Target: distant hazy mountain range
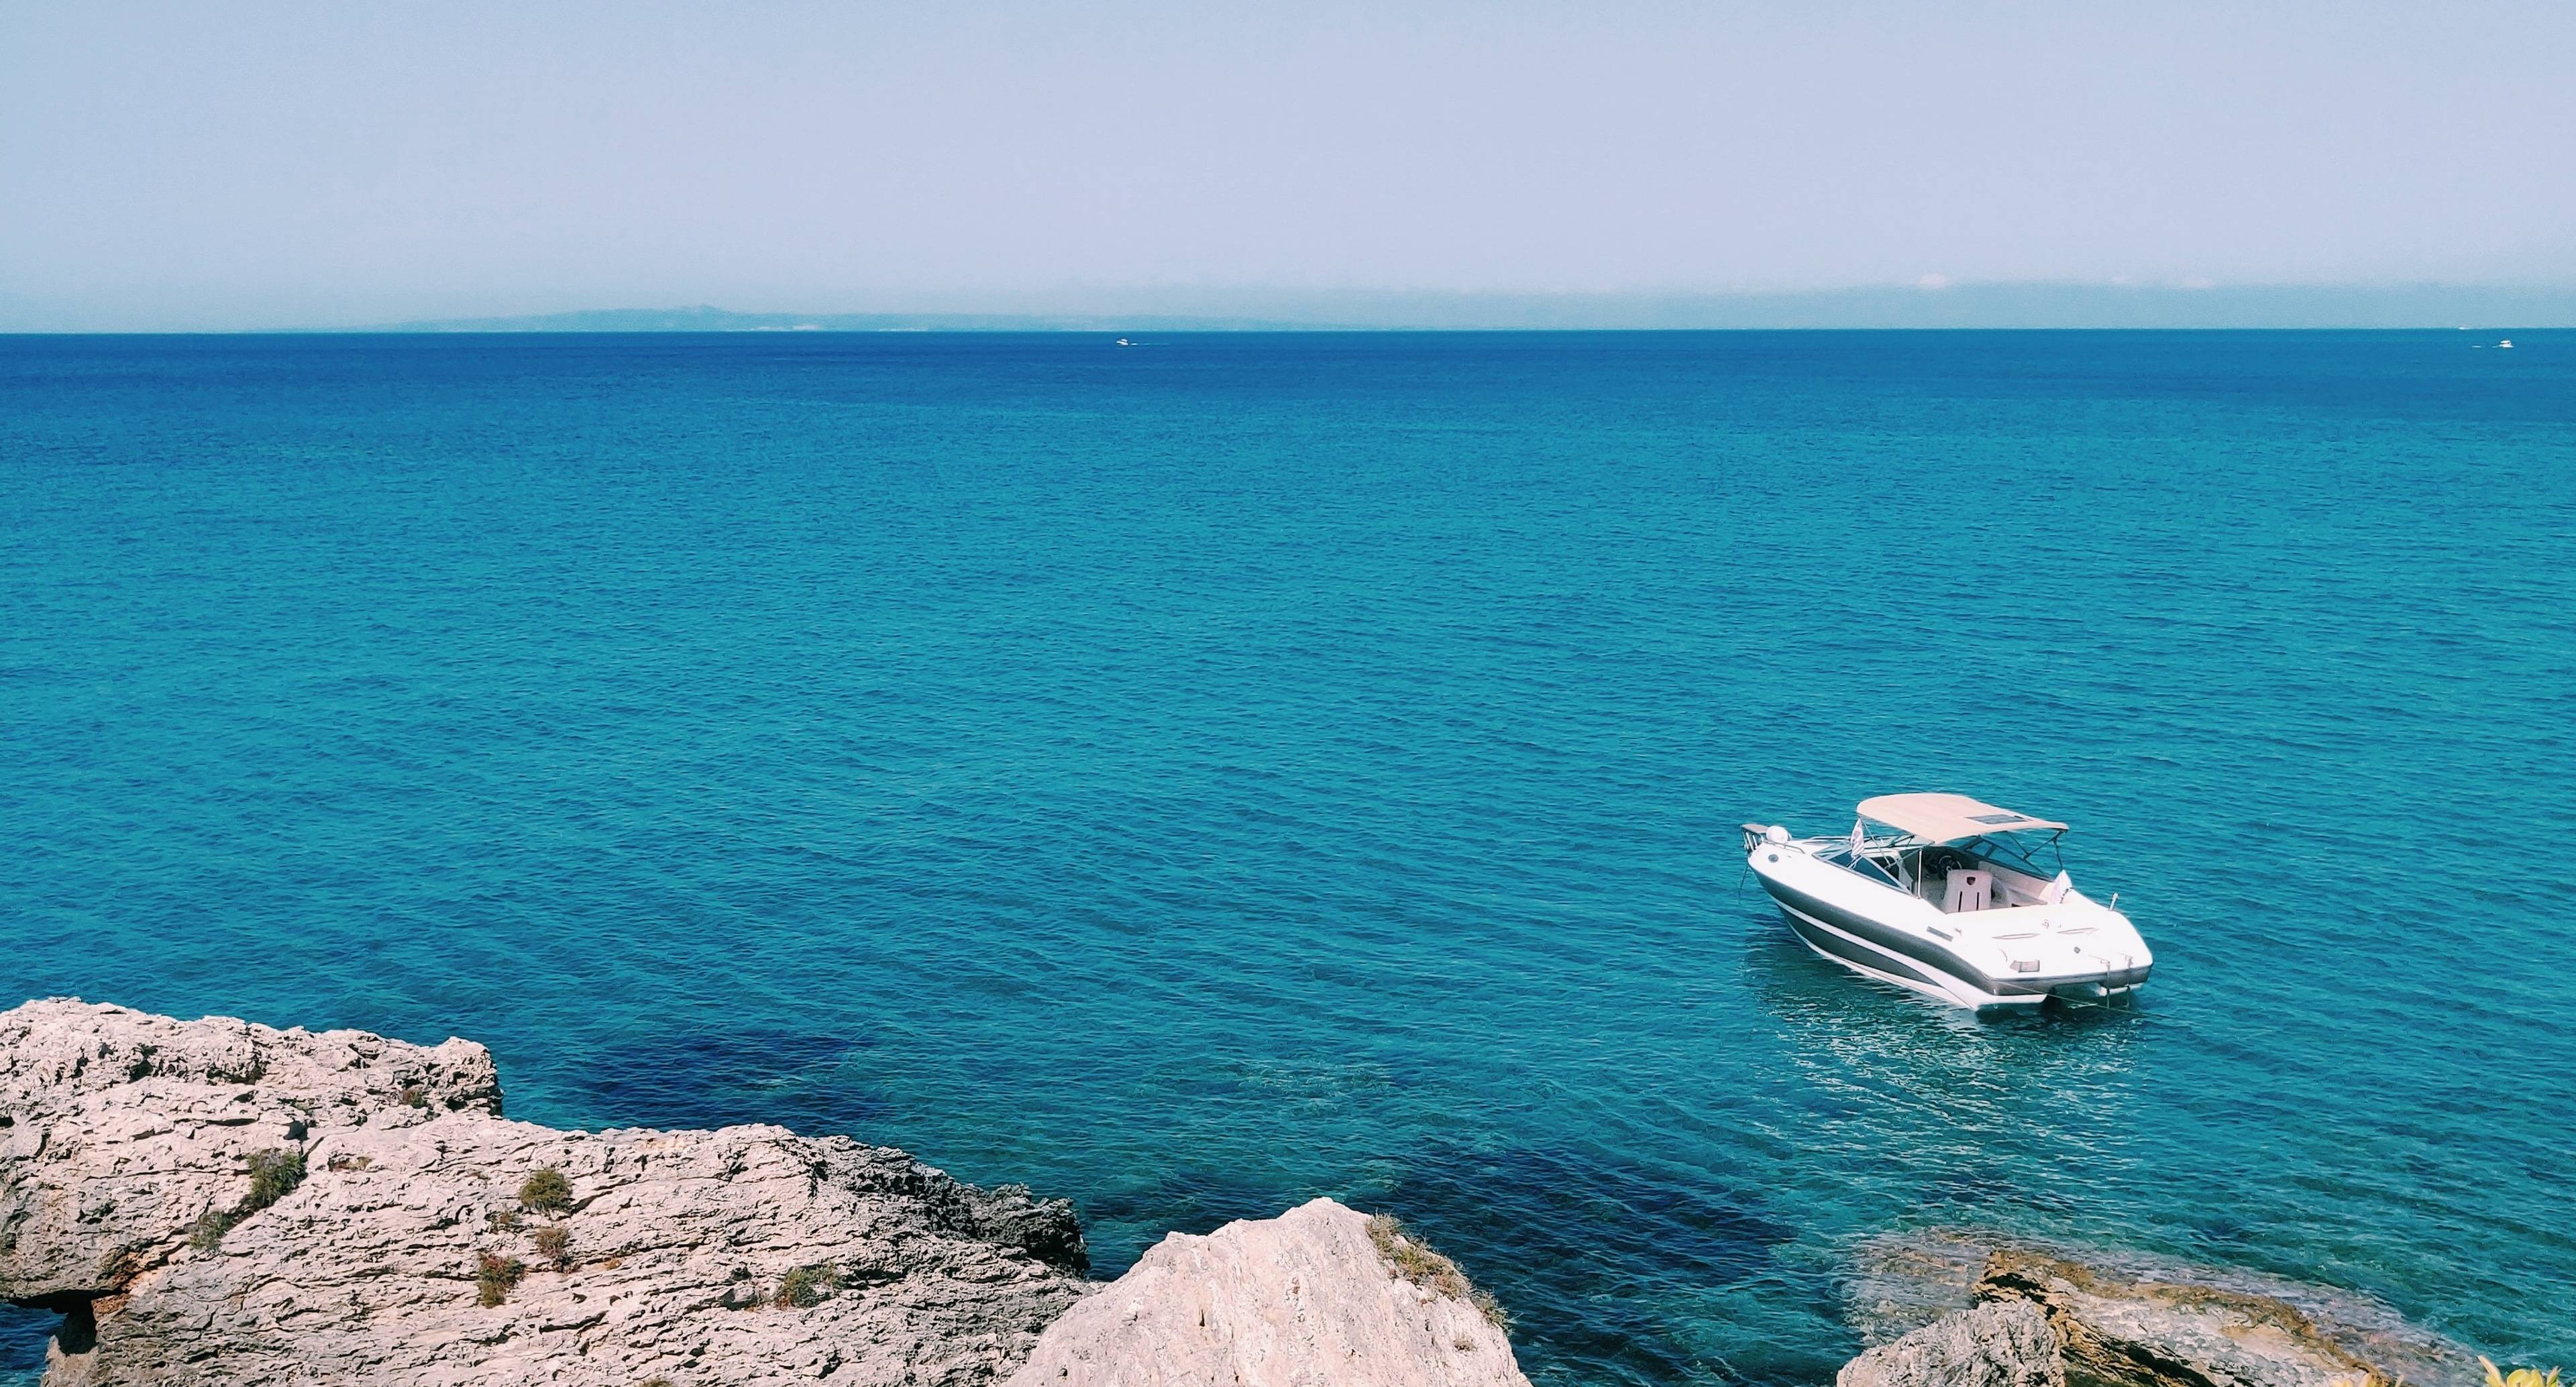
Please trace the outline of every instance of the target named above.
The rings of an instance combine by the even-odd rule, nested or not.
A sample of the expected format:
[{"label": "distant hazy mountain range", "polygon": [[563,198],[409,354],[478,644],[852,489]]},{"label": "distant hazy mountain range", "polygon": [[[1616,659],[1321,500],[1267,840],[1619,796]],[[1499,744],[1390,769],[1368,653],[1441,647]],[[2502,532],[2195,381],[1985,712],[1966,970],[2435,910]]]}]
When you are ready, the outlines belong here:
[{"label": "distant hazy mountain range", "polygon": [[1623,293],[1504,294],[1247,288],[1095,290],[1018,297],[950,298],[902,312],[744,312],[715,307],[637,308],[394,321],[278,309],[274,318],[240,305],[193,307],[138,298],[90,304],[0,294],[0,332],[191,331],[381,332],[1152,331],[2015,328],[2576,328],[2576,287],[2479,285],[2159,287],[2098,284],[1931,283],[1789,293]]},{"label": "distant hazy mountain range", "polygon": [[713,307],[609,310],[400,323],[391,330],[464,332],[883,331],[1110,331],[1412,329],[2039,328],[2576,327],[2576,289],[2469,286],[2172,288],[2043,284],[1970,284],[1935,288],[1889,287],[1801,293],[1676,295],[1494,295],[1384,292],[1207,291],[1139,294],[1140,304],[1086,303],[1055,311],[812,313],[737,312]]},{"label": "distant hazy mountain range", "polygon": [[703,305],[683,308],[591,310],[538,315],[404,322],[376,330],[414,332],[676,332],[843,331],[963,331],[1286,330],[1328,325],[1309,322],[1160,315],[1113,316],[1069,314],[850,313],[816,314],[738,312]]}]

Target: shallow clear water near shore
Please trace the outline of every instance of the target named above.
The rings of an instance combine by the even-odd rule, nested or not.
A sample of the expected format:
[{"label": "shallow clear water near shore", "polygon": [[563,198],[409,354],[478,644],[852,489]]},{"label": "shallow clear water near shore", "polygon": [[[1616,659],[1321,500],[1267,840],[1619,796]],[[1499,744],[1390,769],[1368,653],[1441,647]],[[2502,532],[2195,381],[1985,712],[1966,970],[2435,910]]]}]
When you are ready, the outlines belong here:
[{"label": "shallow clear water near shore", "polygon": [[[2516,332],[2511,354],[2449,332],[1175,336],[1125,350],[1088,336],[0,339],[0,950],[7,991],[492,1045],[515,1116],[581,1126],[773,1121],[903,1146],[961,1176],[1074,1198],[1107,1274],[1159,1236],[1330,1194],[1402,1214],[1505,1300],[1538,1383],[1822,1382],[1856,1346],[1840,1303],[1849,1249],[1892,1228],[1973,1223],[2348,1286],[2497,1357],[2576,1363],[2576,1039],[2560,995],[2576,971],[2576,806],[2576,333]],[[1739,821],[1838,831],[1867,793],[1950,788],[2067,819],[2077,882],[2130,908],[2161,959],[2141,1009],[1982,1023],[1863,985],[1803,952],[1740,875]]]}]

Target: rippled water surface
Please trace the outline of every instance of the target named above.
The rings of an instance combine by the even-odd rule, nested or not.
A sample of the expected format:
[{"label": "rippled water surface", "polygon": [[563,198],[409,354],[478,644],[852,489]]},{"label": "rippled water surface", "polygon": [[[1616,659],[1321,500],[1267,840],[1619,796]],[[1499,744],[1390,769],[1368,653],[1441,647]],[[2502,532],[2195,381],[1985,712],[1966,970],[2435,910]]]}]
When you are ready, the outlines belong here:
[{"label": "rippled water surface", "polygon": [[[1112,1274],[1155,1238],[1327,1194],[1407,1216],[1508,1304],[1539,1383],[1822,1382],[1855,1346],[1840,1299],[1852,1247],[1909,1225],[1997,1226],[2334,1283],[2499,1356],[2576,1362],[2576,1036],[2561,995],[2576,972],[2576,334],[2518,333],[2513,353],[2445,334],[1822,334],[1176,337],[1125,350],[1088,336],[0,340],[0,1003],[44,993],[492,1045],[516,1116],[586,1126],[771,1120],[901,1145],[967,1178],[1070,1196]],[[1836,831],[1867,793],[1950,788],[2070,819],[2077,880],[2132,909],[2161,960],[2142,1010],[1982,1023],[1859,983],[1802,951],[1740,878],[1739,821]]]}]

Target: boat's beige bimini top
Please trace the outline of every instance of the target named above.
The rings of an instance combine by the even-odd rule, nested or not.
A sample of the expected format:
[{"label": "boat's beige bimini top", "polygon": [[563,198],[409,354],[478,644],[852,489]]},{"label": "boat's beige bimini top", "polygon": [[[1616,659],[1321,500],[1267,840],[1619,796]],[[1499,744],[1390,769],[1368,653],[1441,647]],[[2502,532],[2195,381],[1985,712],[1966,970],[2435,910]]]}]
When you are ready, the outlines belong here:
[{"label": "boat's beige bimini top", "polygon": [[2068,824],[2029,816],[1954,793],[1912,793],[1873,797],[1858,804],[1859,815],[1930,843],[1952,843],[1992,834],[2026,831],[2064,831]]}]

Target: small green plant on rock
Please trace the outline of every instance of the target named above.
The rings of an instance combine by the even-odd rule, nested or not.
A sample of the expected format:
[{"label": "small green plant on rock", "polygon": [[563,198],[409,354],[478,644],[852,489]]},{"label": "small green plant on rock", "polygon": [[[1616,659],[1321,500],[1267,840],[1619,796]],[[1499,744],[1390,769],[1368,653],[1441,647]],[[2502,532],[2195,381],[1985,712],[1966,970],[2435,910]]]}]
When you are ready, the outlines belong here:
[{"label": "small green plant on rock", "polygon": [[494,1307],[505,1303],[508,1294],[524,1276],[525,1267],[517,1258],[506,1258],[491,1252],[478,1253],[476,1274],[477,1304],[486,1307]]},{"label": "small green plant on rock", "polygon": [[225,1211],[209,1209],[198,1217],[190,1226],[188,1241],[192,1248],[200,1252],[213,1252],[219,1247],[223,1236],[237,1221],[235,1216]]},{"label": "small green plant on rock", "polygon": [[551,1224],[534,1229],[530,1236],[533,1249],[555,1270],[569,1270],[574,1262],[570,1246],[570,1229],[562,1224]]},{"label": "small green plant on rock", "polygon": [[809,1308],[818,1304],[843,1283],[838,1269],[828,1265],[816,1264],[792,1268],[783,1278],[774,1302],[780,1308]]},{"label": "small green plant on rock", "polygon": [[302,1152],[271,1148],[250,1153],[246,1159],[251,1185],[250,1191],[238,1207],[237,1216],[243,1217],[274,1204],[299,1186],[307,1174],[306,1158]]},{"label": "small green plant on rock", "polygon": [[1495,1297],[1471,1284],[1453,1261],[1414,1238],[1394,1216],[1380,1214],[1369,1217],[1367,1228],[1372,1242],[1399,1278],[1445,1296],[1467,1302],[1498,1329],[1508,1331],[1511,1321]]},{"label": "small green plant on rock", "polygon": [[531,1210],[551,1215],[559,1215],[570,1211],[574,1203],[574,1194],[569,1180],[559,1169],[549,1166],[534,1171],[524,1180],[518,1192],[520,1203]]},{"label": "small green plant on rock", "polygon": [[248,1217],[284,1198],[300,1185],[308,1170],[303,1152],[269,1147],[248,1153],[244,1160],[251,1188],[231,1210],[208,1209],[189,1226],[187,1241],[198,1252],[212,1252],[219,1247],[224,1236]]}]

